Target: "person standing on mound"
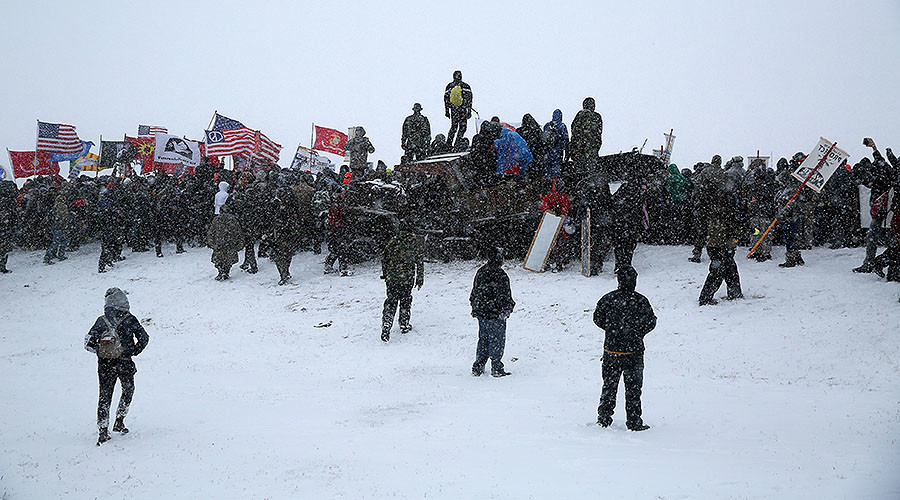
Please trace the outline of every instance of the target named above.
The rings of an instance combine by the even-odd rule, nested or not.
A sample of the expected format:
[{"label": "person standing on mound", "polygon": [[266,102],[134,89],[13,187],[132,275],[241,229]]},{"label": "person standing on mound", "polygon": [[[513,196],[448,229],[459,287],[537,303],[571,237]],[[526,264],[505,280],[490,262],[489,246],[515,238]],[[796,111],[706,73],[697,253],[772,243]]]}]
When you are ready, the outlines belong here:
[{"label": "person standing on mound", "polygon": [[97,319],[85,338],[85,350],[97,354],[99,386],[99,399],[97,413],[97,423],[99,431],[98,447],[110,439],[108,428],[109,411],[116,381],[120,381],[122,391],[116,415],[113,431],[124,434],[129,432],[124,423],[134,392],[134,375],[137,370],[132,358],[140,354],[149,343],[149,336],[135,316],[129,312],[129,302],[124,292],[117,288],[109,288],[105,294],[104,314]]},{"label": "person standing on mound", "polygon": [[605,427],[611,425],[616,402],[617,390],[620,378],[624,378],[625,390],[626,426],[630,430],[639,432],[650,428],[642,422],[641,396],[643,381],[643,370],[644,336],[656,327],[657,318],[647,298],[635,290],[637,277],[637,273],[632,266],[623,266],[616,270],[618,289],[606,294],[598,301],[593,318],[596,325],[605,331],[604,352],[602,362],[603,387],[598,410],[598,425]]},{"label": "person standing on mound", "polygon": [[491,376],[502,377],[511,374],[505,370],[501,359],[504,353],[506,336],[506,321],[514,308],[516,302],[512,299],[509,277],[502,268],[503,260],[503,248],[493,248],[487,263],[477,270],[470,298],[473,316],[479,321],[479,331],[475,362],[472,368],[472,376],[480,376],[484,371],[487,360],[491,359]]}]

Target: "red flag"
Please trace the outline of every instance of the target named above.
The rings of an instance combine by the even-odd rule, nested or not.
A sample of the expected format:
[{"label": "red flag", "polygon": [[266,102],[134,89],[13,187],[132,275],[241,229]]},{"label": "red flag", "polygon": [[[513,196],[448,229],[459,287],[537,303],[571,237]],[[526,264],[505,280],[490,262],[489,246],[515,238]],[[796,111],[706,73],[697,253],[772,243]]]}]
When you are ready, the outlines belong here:
[{"label": "red flag", "polygon": [[323,127],[315,126],[315,132],[316,138],[312,149],[318,150],[340,155],[344,155],[344,148],[348,139],[347,135],[337,130]]},{"label": "red flag", "polygon": [[153,160],[155,147],[155,137],[128,137],[126,134],[125,139],[130,142],[135,146],[135,160],[144,160],[148,159]]},{"label": "red flag", "polygon": [[13,170],[14,177],[19,178],[23,178],[38,175],[58,175],[59,171],[59,167],[58,162],[50,162],[50,153],[46,151],[39,151],[36,155],[34,151],[8,151]]}]

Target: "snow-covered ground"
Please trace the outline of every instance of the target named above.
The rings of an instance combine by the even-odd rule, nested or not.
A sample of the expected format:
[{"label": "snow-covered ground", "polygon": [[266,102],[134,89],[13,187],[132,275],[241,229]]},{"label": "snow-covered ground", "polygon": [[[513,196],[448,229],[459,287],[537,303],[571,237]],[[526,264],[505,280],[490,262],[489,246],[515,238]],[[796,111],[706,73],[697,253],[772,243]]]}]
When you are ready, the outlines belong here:
[{"label": "snow-covered ground", "polygon": [[[413,331],[403,336],[395,329],[389,345],[378,340],[384,288],[375,264],[360,266],[353,277],[322,276],[321,256],[304,254],[294,258],[292,284],[279,288],[273,263],[262,259],[257,276],[234,269],[232,281],[216,283],[208,249],[191,249],[184,255],[133,254],[107,274],[96,274],[98,246],[88,244],[62,264],[43,266],[40,252],[16,252],[9,258],[13,274],[0,276],[0,493],[3,499],[90,498],[488,498],[897,499],[900,492],[900,286],[849,271],[862,260],[863,249],[806,251],[806,267],[782,270],[783,248],[775,248],[775,260],[762,264],[738,259],[746,299],[698,309],[696,300],[708,266],[688,263],[688,247],[639,247],[635,257],[639,290],[648,296],[659,317],[658,328],[647,337],[643,416],[652,430],[635,434],[624,429],[623,390],[610,430],[594,425],[601,381],[602,332],[590,320],[596,300],[615,286],[612,274],[586,279],[576,271],[539,275],[522,270],[519,262],[507,262],[517,307],[509,322],[506,357],[510,378],[471,377],[477,325],[469,315],[468,296],[477,262],[426,265],[426,286],[413,294]],[[95,447],[96,360],[82,348],[83,336],[102,310],[103,292],[109,286],[123,287],[152,340],[137,362],[136,393],[127,423],[132,433]]]}]

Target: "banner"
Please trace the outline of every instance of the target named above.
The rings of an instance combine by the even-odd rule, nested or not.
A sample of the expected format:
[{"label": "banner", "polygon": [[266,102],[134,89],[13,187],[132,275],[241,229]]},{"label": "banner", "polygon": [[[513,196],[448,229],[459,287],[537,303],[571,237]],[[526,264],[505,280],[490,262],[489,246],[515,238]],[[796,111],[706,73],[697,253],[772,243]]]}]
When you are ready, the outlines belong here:
[{"label": "banner", "polygon": [[348,136],[337,130],[323,127],[315,126],[315,140],[312,149],[331,153],[343,156],[345,152],[344,148],[348,140]]},{"label": "banner", "polygon": [[36,153],[33,151],[13,151],[7,150],[12,165],[13,173],[16,178],[23,178],[38,175],[58,175],[59,171],[59,164],[50,160],[50,153],[46,151],[39,151]]},{"label": "banner", "polygon": [[99,168],[100,170],[112,168],[117,164],[129,164],[135,159],[136,153],[134,145],[128,141],[101,141]]},{"label": "banner", "polygon": [[297,170],[309,171],[315,174],[320,172],[325,169],[334,170],[330,159],[318,155],[311,149],[299,145],[295,154],[290,169]]},{"label": "banner", "polygon": [[195,167],[200,165],[201,157],[200,147],[198,142],[187,140],[174,135],[157,133],[155,136],[155,141],[154,162],[174,163],[173,164],[181,163],[186,166],[191,167]]},{"label": "banner", "polygon": [[821,165],[810,178],[806,185],[818,193],[822,190],[824,186],[833,173],[847,161],[850,155],[844,151],[835,147],[823,162],[822,159],[831,147],[833,143],[824,138],[821,138],[813,150],[801,164],[791,175],[802,183],[822,160]]}]

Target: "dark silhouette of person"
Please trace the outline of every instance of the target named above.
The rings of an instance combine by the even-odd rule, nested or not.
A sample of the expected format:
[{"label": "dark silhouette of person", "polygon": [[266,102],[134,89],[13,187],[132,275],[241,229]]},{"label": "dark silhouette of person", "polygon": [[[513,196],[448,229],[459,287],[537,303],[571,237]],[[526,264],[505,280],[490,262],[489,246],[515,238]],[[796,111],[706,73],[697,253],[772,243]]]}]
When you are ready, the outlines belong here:
[{"label": "dark silhouette of person", "polygon": [[471,118],[472,108],[472,94],[471,87],[466,83],[462,81],[462,72],[458,70],[453,73],[453,81],[447,85],[444,94],[445,116],[451,119],[451,126],[447,138],[447,144],[451,146],[455,146],[459,140],[465,136],[467,125],[466,121]]}]

